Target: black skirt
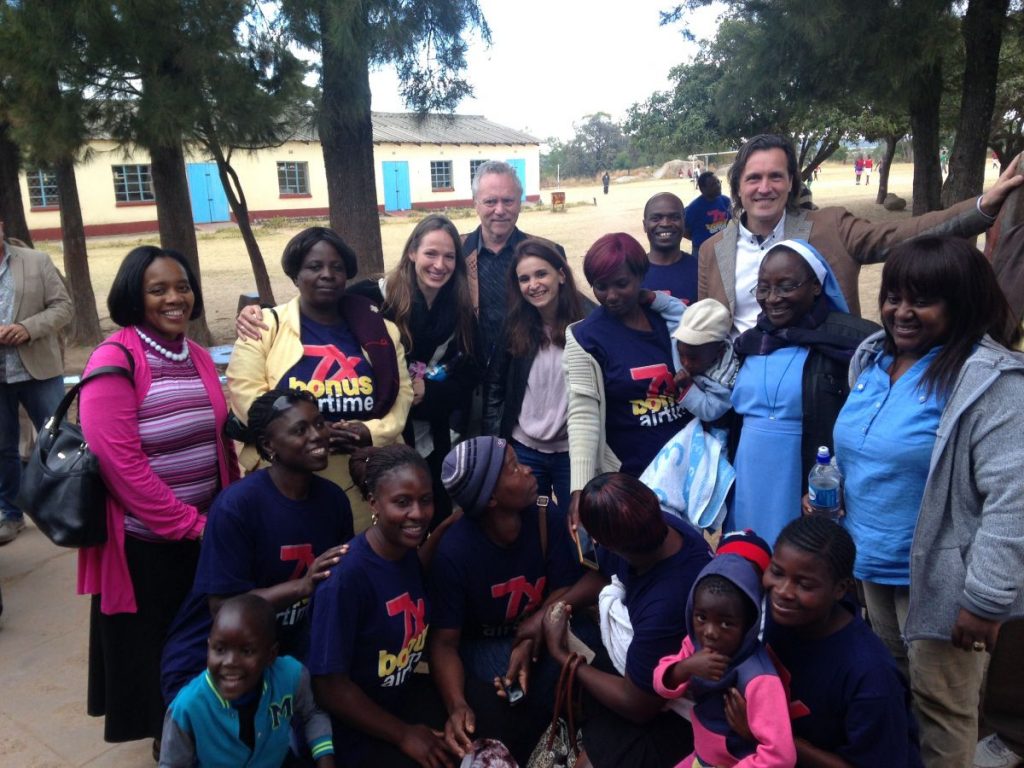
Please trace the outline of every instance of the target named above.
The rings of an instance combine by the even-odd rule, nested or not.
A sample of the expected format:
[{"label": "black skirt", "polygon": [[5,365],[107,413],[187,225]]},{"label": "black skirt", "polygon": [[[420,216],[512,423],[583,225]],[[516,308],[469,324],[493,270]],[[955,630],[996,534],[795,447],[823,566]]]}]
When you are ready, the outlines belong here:
[{"label": "black skirt", "polygon": [[87,710],[91,716],[105,716],[104,739],[109,743],[161,737],[165,708],[160,686],[160,659],[169,626],[192,586],[198,561],[200,545],[196,540],[176,542],[149,542],[125,536],[125,554],[137,606],[137,613],[103,614],[100,610],[100,594],[92,597],[90,624]]}]

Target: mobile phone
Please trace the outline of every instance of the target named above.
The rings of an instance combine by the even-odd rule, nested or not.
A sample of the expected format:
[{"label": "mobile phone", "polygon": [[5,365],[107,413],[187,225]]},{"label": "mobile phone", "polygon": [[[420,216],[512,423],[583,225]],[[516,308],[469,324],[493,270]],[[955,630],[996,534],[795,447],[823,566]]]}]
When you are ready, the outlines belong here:
[{"label": "mobile phone", "polygon": [[516,681],[507,686],[502,679],[501,682],[501,686],[506,695],[506,700],[510,706],[514,706],[522,700],[525,694],[522,688]]},{"label": "mobile phone", "polygon": [[576,546],[579,561],[583,566],[597,571],[599,568],[596,558],[596,551],[592,540],[585,528],[581,525],[577,524],[576,528],[572,533],[572,538]]}]

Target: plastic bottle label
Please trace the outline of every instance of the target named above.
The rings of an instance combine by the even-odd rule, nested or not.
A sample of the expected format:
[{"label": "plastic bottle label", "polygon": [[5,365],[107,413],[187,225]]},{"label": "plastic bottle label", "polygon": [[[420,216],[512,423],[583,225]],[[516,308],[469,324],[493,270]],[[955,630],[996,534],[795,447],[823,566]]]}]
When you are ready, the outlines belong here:
[{"label": "plastic bottle label", "polygon": [[819,488],[809,487],[808,492],[809,502],[815,507],[824,511],[832,511],[839,507],[839,492],[838,488]]}]

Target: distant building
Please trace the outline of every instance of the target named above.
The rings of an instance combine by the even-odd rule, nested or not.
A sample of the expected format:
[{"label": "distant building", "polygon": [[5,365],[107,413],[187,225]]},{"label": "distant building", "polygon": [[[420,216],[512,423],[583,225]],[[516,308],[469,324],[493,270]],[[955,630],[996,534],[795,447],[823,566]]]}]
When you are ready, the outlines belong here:
[{"label": "distant building", "polygon": [[[413,113],[373,113],[374,159],[379,212],[471,206],[471,178],[480,162],[503,159],[516,168],[524,187],[524,201],[539,201],[539,140],[523,132],[504,127],[479,116],[429,115],[423,120]],[[87,160],[75,167],[86,233],[90,236],[150,232],[158,229],[148,155],[140,147],[130,154],[109,139],[91,140]],[[276,217],[326,217],[328,213],[327,187],[322,151],[315,133],[291,139],[279,147],[254,153],[236,152],[231,160],[247,198],[252,220]],[[55,175],[50,171],[29,168],[20,175],[28,226],[34,239],[58,239],[61,233]],[[193,216],[196,224],[233,220],[214,161],[194,152],[186,157]]]}]

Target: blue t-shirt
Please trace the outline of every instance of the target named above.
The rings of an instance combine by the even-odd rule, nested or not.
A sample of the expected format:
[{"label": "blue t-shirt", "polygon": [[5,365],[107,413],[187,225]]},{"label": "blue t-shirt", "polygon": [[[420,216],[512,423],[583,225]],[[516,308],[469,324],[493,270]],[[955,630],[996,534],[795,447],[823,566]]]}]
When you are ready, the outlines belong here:
[{"label": "blue t-shirt", "polygon": [[700,247],[703,242],[718,232],[724,229],[731,217],[731,201],[726,195],[720,195],[716,200],[709,200],[701,195],[696,198],[685,208],[684,217],[686,227],[689,232],[694,254],[698,252]]},{"label": "blue t-shirt", "polygon": [[932,452],[945,399],[925,392],[922,377],[940,349],[931,350],[891,385],[888,371],[893,362],[892,356],[879,352],[874,361],[862,371],[838,417],[834,429],[834,441],[838,465],[844,476],[846,517],[842,521],[857,545],[855,572],[857,578],[883,584],[904,586],[909,584],[910,548],[929,471]]},{"label": "blue t-shirt", "polygon": [[532,506],[523,511],[522,529],[516,541],[507,547],[496,544],[486,535],[478,521],[464,517],[455,523],[442,537],[430,568],[431,623],[438,628],[461,629],[464,637],[500,637],[513,632],[519,619],[535,611],[550,592],[574,584],[582,574],[571,540],[557,508],[552,505],[547,509],[547,561],[542,559],[537,507]]},{"label": "blue t-shirt", "polygon": [[711,559],[711,552],[703,536],[687,523],[674,516],[662,513],[666,524],[681,534],[683,541],[680,551],[641,574],[635,573],[625,559],[601,546],[597,546],[597,559],[602,573],[609,577],[616,575],[625,588],[624,604],[627,608],[633,629],[633,637],[627,652],[625,676],[642,690],[653,694],[654,669],[664,656],[677,653],[687,633],[686,620],[686,603],[691,588],[699,573]]},{"label": "blue t-shirt", "polygon": [[[391,561],[376,555],[363,533],[353,539],[348,553],[316,591],[312,605],[311,641],[307,664],[312,676],[343,674],[386,711],[396,712],[401,700],[401,690],[424,653],[429,621],[425,584],[417,551],[411,550],[398,561]],[[335,752],[345,754],[346,745],[357,748],[367,737],[334,718]]]},{"label": "blue t-shirt", "polygon": [[373,370],[363,353],[354,335],[343,322],[332,326],[320,324],[302,314],[301,319],[301,339],[304,353],[302,358],[285,373],[277,386],[308,391],[317,397],[321,412],[327,421],[366,420],[373,409],[376,383]]},{"label": "blue t-shirt", "polygon": [[697,296],[697,269],[698,259],[694,256],[683,252],[682,257],[673,264],[667,265],[650,264],[642,283],[642,287],[649,290],[665,292],[689,305],[695,301]]},{"label": "blue t-shirt", "polygon": [[882,765],[894,768],[917,768],[922,765],[918,744],[916,724],[910,710],[909,690],[887,649],[865,623],[855,615],[842,630],[822,638],[804,638],[787,628],[771,623],[767,626],[765,640],[781,664],[780,676],[790,690],[793,737],[805,739],[815,746],[834,753],[858,768],[875,768]]},{"label": "blue t-shirt", "polygon": [[664,319],[658,314],[645,310],[652,331],[646,333],[631,329],[608,313],[603,307],[598,307],[585,319],[573,327],[574,336],[582,348],[594,357],[603,372],[605,391],[605,436],[609,446],[622,463],[621,471],[638,478],[660,450],[693,416],[678,401],[682,394],[675,387],[671,339]]},{"label": "blue t-shirt", "polygon": [[[313,476],[307,499],[291,500],[278,491],[266,469],[254,472],[223,490],[217,497],[209,513],[193,588],[172,624],[163,653],[162,672],[165,696],[169,697],[206,666],[206,641],[212,624],[208,596],[230,596],[304,577],[315,558],[331,547],[347,542],[353,535],[353,519],[348,498],[335,483]],[[279,652],[304,660],[308,646],[307,598],[277,613]]]}]

